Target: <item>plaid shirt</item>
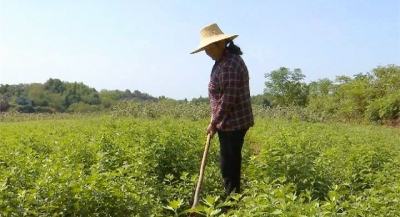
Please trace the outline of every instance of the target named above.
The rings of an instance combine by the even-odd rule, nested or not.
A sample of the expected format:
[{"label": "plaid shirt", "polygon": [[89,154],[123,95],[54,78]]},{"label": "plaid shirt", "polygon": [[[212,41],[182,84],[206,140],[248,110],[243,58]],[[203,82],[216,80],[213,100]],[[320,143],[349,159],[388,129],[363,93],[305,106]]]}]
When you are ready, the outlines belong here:
[{"label": "plaid shirt", "polygon": [[244,61],[239,55],[235,55],[225,51],[220,60],[213,66],[208,87],[212,117],[211,124],[215,125],[219,130],[228,131],[248,129],[254,125],[254,121],[251,103],[251,99],[249,87],[249,76],[247,68]]}]

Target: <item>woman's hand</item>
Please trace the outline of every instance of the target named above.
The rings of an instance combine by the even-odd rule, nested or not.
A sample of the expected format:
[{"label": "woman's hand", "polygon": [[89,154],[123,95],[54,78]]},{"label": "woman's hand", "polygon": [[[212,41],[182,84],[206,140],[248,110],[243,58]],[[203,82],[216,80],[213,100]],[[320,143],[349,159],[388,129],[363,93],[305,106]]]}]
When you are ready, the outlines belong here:
[{"label": "woman's hand", "polygon": [[207,128],[206,134],[208,135],[209,133],[211,136],[212,139],[213,137],[217,131],[217,130],[216,126],[210,123]]}]

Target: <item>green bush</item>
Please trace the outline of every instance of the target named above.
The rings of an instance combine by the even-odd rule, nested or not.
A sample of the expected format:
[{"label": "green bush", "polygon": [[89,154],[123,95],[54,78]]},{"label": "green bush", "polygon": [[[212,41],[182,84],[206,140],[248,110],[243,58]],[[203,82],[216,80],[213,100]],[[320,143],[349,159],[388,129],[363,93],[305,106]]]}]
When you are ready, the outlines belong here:
[{"label": "green bush", "polygon": [[41,113],[54,113],[57,111],[53,108],[49,107],[37,107],[35,108],[36,112]]},{"label": "green bush", "polygon": [[400,90],[397,91],[392,93],[374,101],[367,107],[366,114],[366,118],[369,120],[376,122],[381,122],[387,120],[394,120],[400,117]]},{"label": "green bush", "polygon": [[33,113],[37,111],[31,106],[16,106],[16,108],[17,112],[24,113]]},{"label": "green bush", "polygon": [[66,111],[69,112],[82,113],[93,112],[100,111],[100,106],[98,105],[91,105],[81,102],[77,103],[74,103],[70,105]]}]

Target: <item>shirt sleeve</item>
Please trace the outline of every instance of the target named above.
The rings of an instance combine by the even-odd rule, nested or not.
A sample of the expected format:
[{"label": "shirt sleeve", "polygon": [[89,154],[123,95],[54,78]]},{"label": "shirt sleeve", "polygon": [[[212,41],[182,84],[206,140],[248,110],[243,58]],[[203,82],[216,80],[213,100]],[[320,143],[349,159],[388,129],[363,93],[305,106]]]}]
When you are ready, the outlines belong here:
[{"label": "shirt sleeve", "polygon": [[240,84],[240,75],[237,69],[237,63],[222,67],[222,71],[219,76],[220,84],[220,101],[219,105],[214,113],[211,124],[216,125],[226,119],[230,112],[234,107],[237,95],[237,91]]}]

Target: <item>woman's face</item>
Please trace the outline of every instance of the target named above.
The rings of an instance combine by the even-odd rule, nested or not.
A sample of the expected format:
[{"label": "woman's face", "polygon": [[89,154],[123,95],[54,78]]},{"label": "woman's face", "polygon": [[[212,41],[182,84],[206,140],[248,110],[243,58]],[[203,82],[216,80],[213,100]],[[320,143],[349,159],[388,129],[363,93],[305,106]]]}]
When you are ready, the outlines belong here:
[{"label": "woman's face", "polygon": [[216,61],[220,59],[224,51],[226,45],[224,40],[222,41],[216,42],[209,45],[205,48],[205,51],[207,55],[211,57],[211,59],[216,60]]}]

